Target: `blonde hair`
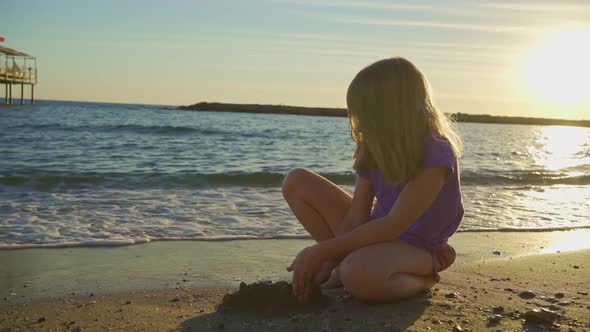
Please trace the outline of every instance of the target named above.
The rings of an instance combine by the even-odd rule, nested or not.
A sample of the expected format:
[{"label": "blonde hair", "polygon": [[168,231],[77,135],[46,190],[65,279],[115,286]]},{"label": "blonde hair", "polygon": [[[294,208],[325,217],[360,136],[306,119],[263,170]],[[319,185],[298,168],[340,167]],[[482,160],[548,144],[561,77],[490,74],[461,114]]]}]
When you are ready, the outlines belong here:
[{"label": "blonde hair", "polygon": [[376,62],[361,70],[351,82],[347,92],[347,102],[351,136],[357,145],[353,157],[355,170],[367,170],[378,168],[390,182],[395,183],[409,179],[417,174],[423,165],[425,144],[433,136],[448,141],[458,158],[461,154],[462,143],[450,119],[435,107],[431,98],[430,88],[426,78],[412,62],[399,56]]}]

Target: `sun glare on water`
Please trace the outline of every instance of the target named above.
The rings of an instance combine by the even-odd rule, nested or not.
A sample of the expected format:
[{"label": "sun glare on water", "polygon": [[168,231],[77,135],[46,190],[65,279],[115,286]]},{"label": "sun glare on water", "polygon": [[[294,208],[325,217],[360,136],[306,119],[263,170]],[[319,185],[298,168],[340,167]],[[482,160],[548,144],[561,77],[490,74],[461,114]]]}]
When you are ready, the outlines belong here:
[{"label": "sun glare on water", "polygon": [[532,93],[546,102],[558,105],[575,105],[590,102],[590,28],[577,28],[557,31],[549,34],[543,42],[531,51],[526,60],[524,74]]}]

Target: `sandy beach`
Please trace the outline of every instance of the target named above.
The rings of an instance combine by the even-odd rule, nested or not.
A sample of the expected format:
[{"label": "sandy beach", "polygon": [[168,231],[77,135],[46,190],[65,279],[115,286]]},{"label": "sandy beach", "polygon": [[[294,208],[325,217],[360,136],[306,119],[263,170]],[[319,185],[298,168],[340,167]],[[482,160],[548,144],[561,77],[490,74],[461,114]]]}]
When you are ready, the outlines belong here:
[{"label": "sandy beach", "polygon": [[[397,331],[460,330],[467,331],[492,330],[512,331],[549,329],[583,331],[590,331],[590,248],[590,230],[556,232],[498,232],[458,233],[451,242],[459,251],[456,264],[442,274],[442,281],[429,293],[393,304],[365,304],[352,299],[342,288],[325,292],[330,299],[329,307],[317,312],[294,311],[287,314],[254,314],[218,313],[217,308],[226,294],[236,291],[240,282],[290,280],[283,268],[298,249],[312,242],[308,240],[263,240],[216,242],[159,242],[126,247],[106,248],[27,249],[0,252],[0,257],[5,267],[0,275],[2,298],[0,306],[0,331],[97,331],[114,330],[137,331],[200,331],[204,330],[249,331]],[[532,324],[530,315],[525,317],[527,311],[542,308],[555,312],[554,323]]]}]

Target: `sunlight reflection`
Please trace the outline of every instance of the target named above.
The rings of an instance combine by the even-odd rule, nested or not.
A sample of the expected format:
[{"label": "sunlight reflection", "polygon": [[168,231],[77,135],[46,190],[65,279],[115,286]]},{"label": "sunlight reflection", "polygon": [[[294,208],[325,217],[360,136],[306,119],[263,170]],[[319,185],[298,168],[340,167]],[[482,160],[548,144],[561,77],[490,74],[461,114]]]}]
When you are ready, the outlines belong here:
[{"label": "sunlight reflection", "polygon": [[[549,126],[542,129],[535,141],[534,145],[528,147],[529,155],[534,159],[535,163],[545,169],[556,171],[562,169],[570,168],[586,164],[590,164],[590,156],[584,153],[587,148],[590,144],[590,132],[587,128],[555,126]],[[569,176],[576,176],[573,173]]]},{"label": "sunlight reflection", "polygon": [[590,233],[586,230],[576,230],[578,231],[559,232],[551,233],[551,237],[552,245],[545,247],[540,253],[553,253],[557,251],[568,251],[582,249],[587,248],[590,241]]}]

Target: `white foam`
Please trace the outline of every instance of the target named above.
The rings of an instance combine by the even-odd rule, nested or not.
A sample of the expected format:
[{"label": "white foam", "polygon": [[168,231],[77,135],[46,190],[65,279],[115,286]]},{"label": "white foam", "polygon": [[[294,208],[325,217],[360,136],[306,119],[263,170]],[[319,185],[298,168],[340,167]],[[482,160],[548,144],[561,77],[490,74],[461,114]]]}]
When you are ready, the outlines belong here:
[{"label": "white foam", "polygon": [[[154,189],[150,190],[80,190],[63,193],[51,193],[37,192],[27,195],[15,193],[0,193],[0,199],[4,202],[0,211],[0,249],[32,248],[121,246],[156,241],[194,240],[203,241],[219,241],[259,239],[308,238],[308,234],[297,221],[284,201],[279,188],[257,188],[226,187],[205,189],[199,191]],[[506,188],[491,193],[469,185],[464,190],[466,212],[461,231],[543,231],[590,227],[590,208],[584,203],[590,201],[590,192],[583,187],[569,186],[548,186],[542,191],[532,189]],[[564,194],[568,199],[555,199]]]}]

